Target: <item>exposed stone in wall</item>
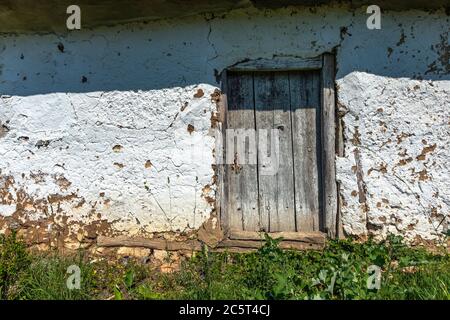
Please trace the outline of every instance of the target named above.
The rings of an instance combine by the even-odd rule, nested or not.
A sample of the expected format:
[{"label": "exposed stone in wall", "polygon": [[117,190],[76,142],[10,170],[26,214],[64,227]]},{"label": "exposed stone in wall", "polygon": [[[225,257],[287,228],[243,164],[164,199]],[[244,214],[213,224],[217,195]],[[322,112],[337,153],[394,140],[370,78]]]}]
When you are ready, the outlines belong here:
[{"label": "exposed stone in wall", "polygon": [[388,233],[401,234],[411,241],[440,239],[447,229],[450,212],[450,125],[449,121],[450,107],[450,81],[422,81],[381,77],[360,72],[354,72],[338,81],[338,95],[340,106],[348,111],[343,118],[345,129],[345,157],[337,158],[337,168],[338,180],[341,184],[343,228],[348,234],[384,236]]}]

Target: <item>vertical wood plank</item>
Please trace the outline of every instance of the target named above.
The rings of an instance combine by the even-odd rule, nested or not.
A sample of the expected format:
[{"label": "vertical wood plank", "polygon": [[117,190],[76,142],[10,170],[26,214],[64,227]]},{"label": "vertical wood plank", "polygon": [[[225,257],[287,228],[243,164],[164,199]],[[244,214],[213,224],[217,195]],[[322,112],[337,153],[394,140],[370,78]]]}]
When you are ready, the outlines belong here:
[{"label": "vertical wood plank", "polygon": [[[254,164],[249,164],[248,153],[252,141],[246,141],[244,153],[239,154],[237,147],[240,139],[245,139],[242,135],[246,129],[255,130],[253,85],[253,77],[252,73],[230,73],[227,75],[228,97],[226,152],[226,159],[231,157],[233,164],[227,159],[227,179],[228,189],[227,206],[230,229],[242,230],[259,231],[260,220],[259,215],[258,198],[257,167],[256,160]],[[236,137],[236,146],[232,138],[232,132]]]},{"label": "vertical wood plank", "polygon": [[[296,231],[295,218],[294,195],[293,168],[292,163],[292,144],[289,91],[289,80],[287,72],[261,72],[255,74],[254,82],[255,98],[256,126],[258,132],[265,132],[260,129],[266,129],[268,136],[267,140],[268,144],[267,149],[258,144],[259,199],[261,219],[263,227],[268,225],[269,232],[284,231]],[[279,136],[278,144],[279,148],[277,157],[278,161],[276,167],[279,168],[271,174],[263,175],[261,173],[267,170],[262,160],[263,156],[261,152],[271,148],[271,129],[276,129]],[[271,155],[273,154],[275,150],[270,150]]]},{"label": "vertical wood plank", "polygon": [[335,238],[336,234],[337,194],[335,159],[336,155],[335,150],[335,132],[336,128],[335,121],[335,101],[334,78],[335,71],[334,58],[333,54],[323,54],[323,66],[321,75],[322,95],[322,119],[323,123],[322,128],[322,165],[324,189],[324,198],[323,202],[325,219],[325,227],[330,238]]},{"label": "vertical wood plank", "polygon": [[217,182],[218,184],[216,202],[216,208],[221,227],[225,234],[228,233],[230,225],[229,217],[229,213],[227,209],[227,193],[228,185],[225,160],[225,153],[226,151],[225,146],[226,136],[228,103],[227,98],[228,87],[227,80],[227,70],[224,70],[221,75],[221,94],[218,106],[219,119],[218,126],[215,138],[222,140],[216,142],[216,148],[220,148],[220,150],[215,150],[217,173]]},{"label": "vertical wood plank", "polygon": [[320,74],[316,71],[310,72],[290,72],[290,86],[291,100],[293,143],[295,190],[295,202],[297,227],[297,231],[320,231],[319,218],[320,210],[319,201],[321,193],[320,188],[319,164],[320,162]]}]

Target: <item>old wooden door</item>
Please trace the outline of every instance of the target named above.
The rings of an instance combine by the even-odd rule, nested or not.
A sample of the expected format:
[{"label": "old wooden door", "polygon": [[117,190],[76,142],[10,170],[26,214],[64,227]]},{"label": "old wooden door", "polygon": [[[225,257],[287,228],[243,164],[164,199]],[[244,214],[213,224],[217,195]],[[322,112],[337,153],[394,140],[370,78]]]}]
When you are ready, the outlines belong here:
[{"label": "old wooden door", "polygon": [[[274,232],[283,231],[319,231],[321,221],[320,130],[320,96],[321,83],[319,70],[312,71],[290,71],[228,72],[227,79],[228,110],[227,115],[227,140],[226,149],[227,157],[232,160],[225,177],[225,186],[227,195],[226,206],[229,222],[229,228],[233,230]],[[272,170],[267,169],[269,155],[271,160]],[[241,142],[246,147],[238,149]],[[274,156],[278,162],[273,164]]]}]

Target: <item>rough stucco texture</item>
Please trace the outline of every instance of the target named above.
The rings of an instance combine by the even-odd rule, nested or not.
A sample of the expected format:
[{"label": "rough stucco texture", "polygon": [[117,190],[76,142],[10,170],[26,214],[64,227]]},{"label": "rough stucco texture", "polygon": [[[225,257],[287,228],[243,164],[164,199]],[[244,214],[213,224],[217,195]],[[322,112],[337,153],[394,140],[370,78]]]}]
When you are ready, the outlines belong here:
[{"label": "rough stucco texture", "polygon": [[[214,138],[208,135],[211,125],[211,113],[216,111],[210,96],[214,89],[208,85],[163,90],[128,92],[92,92],[88,94],[59,93],[24,97],[1,98],[0,117],[9,121],[3,124],[10,129],[2,139],[0,146],[3,199],[0,209],[3,216],[17,212],[31,220],[42,218],[45,213],[67,213],[71,220],[86,220],[91,212],[113,224],[114,229],[131,233],[161,231],[183,231],[190,228],[196,228],[210,215],[212,208],[204,198],[214,191],[212,187],[205,191],[205,186],[212,184]],[[51,202],[51,195],[58,195],[61,201]],[[20,197],[21,192],[27,197]]]},{"label": "rough stucco texture", "polygon": [[338,180],[341,184],[343,224],[347,233],[361,235],[369,233],[384,236],[388,233],[401,234],[411,240],[439,238],[448,226],[446,218],[450,211],[450,152],[448,148],[450,144],[449,116],[450,98],[450,81],[437,82],[387,78],[359,72],[355,72],[338,81],[339,90],[338,94],[341,112],[347,112],[343,118],[345,129],[345,156],[337,159]]},{"label": "rough stucco texture", "polygon": [[412,11],[382,13],[382,30],[366,29],[367,15],[364,8],[353,11],[344,7],[318,7],[309,9],[246,10],[137,24],[76,31],[65,34],[6,34],[0,36],[0,204],[0,229],[6,229],[6,220],[35,221],[47,219],[63,225],[86,224],[102,221],[102,227],[129,234],[166,231],[183,231],[195,229],[213,213],[215,185],[211,115],[216,107],[210,96],[219,85],[217,75],[226,67],[247,59],[270,58],[275,56],[312,57],[336,49],[338,96],[341,109],[349,109],[343,120],[345,127],[345,157],[337,159],[338,179],[341,183],[343,225],[348,234],[366,235],[370,232],[384,236],[389,230],[415,238],[435,239],[446,223],[439,224],[443,215],[448,215],[449,199],[448,153],[449,61],[448,29],[449,18],[443,10],[434,12]]}]

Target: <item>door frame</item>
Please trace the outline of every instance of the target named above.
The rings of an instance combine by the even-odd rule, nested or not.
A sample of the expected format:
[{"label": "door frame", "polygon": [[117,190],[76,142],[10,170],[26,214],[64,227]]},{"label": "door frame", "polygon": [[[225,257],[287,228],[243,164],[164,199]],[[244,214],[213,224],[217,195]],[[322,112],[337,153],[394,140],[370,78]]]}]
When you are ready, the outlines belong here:
[{"label": "door frame", "polygon": [[[335,71],[335,55],[330,53],[325,53],[313,58],[283,57],[276,57],[272,59],[259,59],[240,62],[224,69],[221,73],[221,97],[218,104],[219,126],[222,137],[222,153],[216,151],[216,155],[220,154],[225,158],[227,119],[227,112],[228,108],[227,101],[227,72],[234,71],[297,71],[320,70],[321,96],[321,129],[321,155],[322,199],[318,199],[322,204],[322,221],[321,232],[325,233],[329,238],[336,238],[338,230],[338,193],[335,162],[336,152],[336,126]],[[216,208],[221,226],[226,235],[229,231],[229,215],[226,208],[227,198],[227,176],[229,167],[223,159],[217,167],[217,187]]]}]

